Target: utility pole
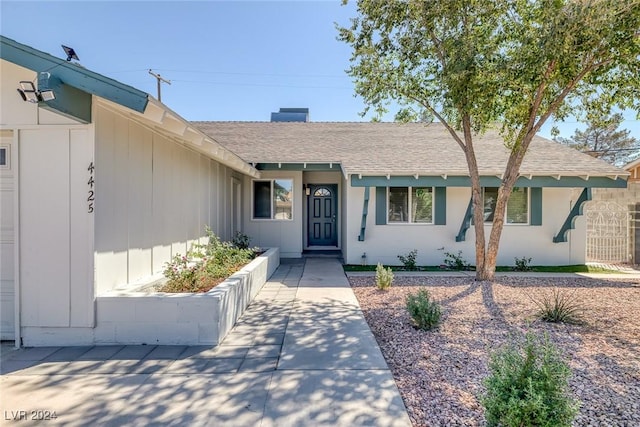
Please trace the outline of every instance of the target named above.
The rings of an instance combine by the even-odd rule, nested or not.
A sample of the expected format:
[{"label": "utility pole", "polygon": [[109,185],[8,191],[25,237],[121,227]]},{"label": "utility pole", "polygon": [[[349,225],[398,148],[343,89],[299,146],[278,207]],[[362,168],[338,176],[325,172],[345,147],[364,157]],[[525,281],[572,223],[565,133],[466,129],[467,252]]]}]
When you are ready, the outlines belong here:
[{"label": "utility pole", "polygon": [[161,83],[163,82],[168,84],[171,85],[171,82],[161,77],[161,75],[159,74],[154,73],[150,68],[149,70],[149,74],[150,74],[157,79],[157,93],[158,101],[161,101]]}]

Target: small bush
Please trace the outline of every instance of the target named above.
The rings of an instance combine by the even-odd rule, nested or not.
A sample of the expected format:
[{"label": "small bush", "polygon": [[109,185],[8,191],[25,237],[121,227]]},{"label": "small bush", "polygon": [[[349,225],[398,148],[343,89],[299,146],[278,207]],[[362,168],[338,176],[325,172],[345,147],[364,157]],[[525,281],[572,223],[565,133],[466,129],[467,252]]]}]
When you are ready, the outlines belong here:
[{"label": "small bush", "polygon": [[528,258],[524,257],[520,258],[514,257],[515,263],[515,270],[517,271],[521,271],[525,272],[531,270],[531,264],[532,258]]},{"label": "small bush", "polygon": [[236,231],[236,232],[232,240],[232,245],[240,249],[249,249],[251,240],[249,236],[240,231]]},{"label": "small bush", "polygon": [[390,267],[385,268],[381,263],[378,263],[376,269],[376,280],[377,288],[381,290],[387,290],[392,284],[394,276]]},{"label": "small bush", "polygon": [[542,321],[557,323],[561,322],[565,323],[576,324],[581,323],[582,319],[583,307],[576,300],[573,292],[571,293],[563,292],[557,289],[553,289],[550,294],[542,294],[539,299],[531,298],[538,308],[538,315]]},{"label": "small bush", "polygon": [[488,426],[532,427],[537,426],[570,426],[577,412],[578,404],[570,395],[568,389],[568,379],[571,373],[570,369],[546,335],[542,341],[529,332],[523,344],[510,343],[491,355],[489,365],[490,375],[483,381],[487,391],[480,399],[485,409],[485,415]]},{"label": "small bush", "polygon": [[445,252],[445,256],[444,263],[449,269],[456,270],[470,270],[470,264],[465,261],[462,257],[462,251],[458,251],[458,254],[454,254],[449,252]]},{"label": "small bush", "polygon": [[405,270],[413,271],[417,270],[417,266],[416,262],[417,254],[418,253],[417,249],[415,249],[411,251],[405,256],[401,255],[396,256],[401,261],[404,266]]},{"label": "small bush", "polygon": [[413,321],[418,328],[426,330],[430,330],[436,327],[440,323],[441,315],[441,309],[439,303],[430,299],[429,292],[424,288],[419,290],[417,294],[408,294],[406,301],[406,307]]}]

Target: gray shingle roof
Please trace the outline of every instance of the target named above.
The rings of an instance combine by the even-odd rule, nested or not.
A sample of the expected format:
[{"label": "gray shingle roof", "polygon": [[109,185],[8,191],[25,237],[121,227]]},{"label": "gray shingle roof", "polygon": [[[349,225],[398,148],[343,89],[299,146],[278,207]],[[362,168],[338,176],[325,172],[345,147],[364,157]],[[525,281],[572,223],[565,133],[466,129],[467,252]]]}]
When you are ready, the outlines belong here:
[{"label": "gray shingle roof", "polygon": [[[347,174],[390,175],[468,175],[464,153],[442,124],[435,123],[427,125],[416,123],[331,122],[191,122],[199,129],[247,161],[253,163],[340,163]],[[554,175],[570,176],[585,175],[595,176],[626,175],[624,171],[595,158],[541,137],[535,137],[521,167],[521,175],[549,176]],[[481,175],[500,175],[504,170],[509,152],[497,131],[489,131],[475,139],[476,154]]]}]

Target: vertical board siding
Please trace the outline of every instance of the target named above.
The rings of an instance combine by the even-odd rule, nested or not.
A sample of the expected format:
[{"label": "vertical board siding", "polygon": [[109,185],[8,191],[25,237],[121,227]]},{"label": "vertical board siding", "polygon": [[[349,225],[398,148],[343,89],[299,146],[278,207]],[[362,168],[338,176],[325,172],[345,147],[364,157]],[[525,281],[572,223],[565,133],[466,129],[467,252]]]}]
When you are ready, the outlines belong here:
[{"label": "vertical board siding", "polygon": [[70,306],[70,327],[93,327],[95,318],[93,301],[94,297],[93,283],[94,277],[93,255],[94,241],[94,213],[88,212],[88,194],[90,187],[88,183],[90,175],[89,165],[94,162],[94,146],[87,130],[71,130],[69,143],[70,157],[69,171],[70,203]]},{"label": "vertical board siding", "polygon": [[27,130],[20,131],[19,154],[20,170],[20,254],[21,318],[22,326],[35,326],[68,327],[70,323],[70,234],[69,185],[70,181],[69,154],[69,133],[67,129]]},{"label": "vertical board siding", "polygon": [[165,211],[165,207],[170,196],[169,191],[172,178],[171,164],[170,143],[164,139],[153,135],[153,147],[152,202],[152,206],[151,217],[153,225],[153,272],[161,271],[165,262],[171,258],[171,242],[166,234],[170,226],[170,212]]},{"label": "vertical board siding", "polygon": [[144,279],[163,270],[166,262],[178,254],[184,255],[196,244],[204,241],[205,227],[209,226],[223,239],[230,238],[229,208],[229,193],[232,171],[203,155],[187,148],[133,121],[100,107],[97,116],[96,147],[96,171],[100,171],[97,194],[99,213],[96,217],[96,273],[98,293]]}]

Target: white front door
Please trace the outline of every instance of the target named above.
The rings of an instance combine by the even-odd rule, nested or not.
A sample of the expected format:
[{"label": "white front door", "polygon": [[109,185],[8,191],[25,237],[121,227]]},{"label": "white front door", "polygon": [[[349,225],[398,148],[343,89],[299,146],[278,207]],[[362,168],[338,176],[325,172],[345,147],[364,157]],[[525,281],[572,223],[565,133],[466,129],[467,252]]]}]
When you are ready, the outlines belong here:
[{"label": "white front door", "polygon": [[11,131],[0,130],[0,340],[15,340],[15,295],[14,280],[15,276],[14,249],[15,242],[14,199],[14,179],[18,178],[14,175],[15,166],[12,157],[13,148],[11,144],[13,139]]}]

